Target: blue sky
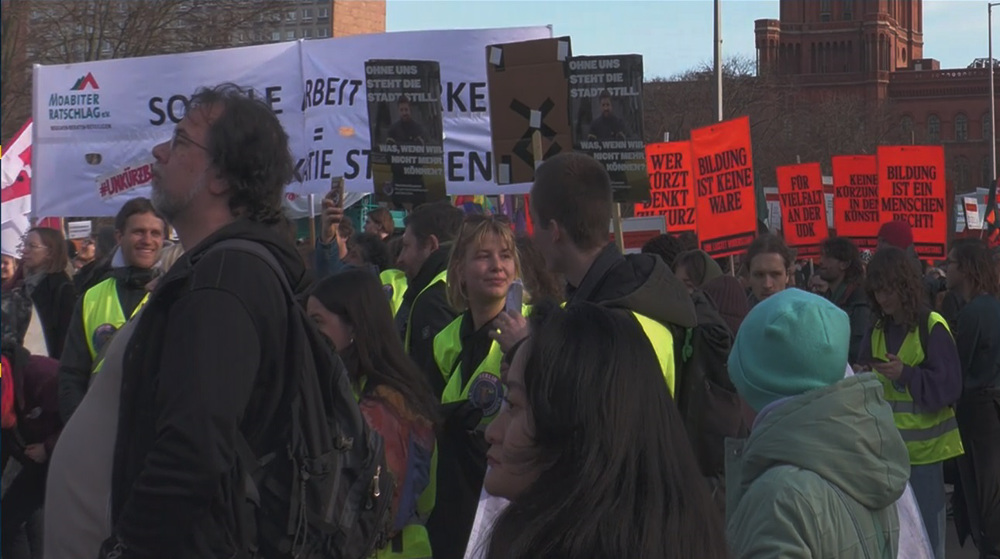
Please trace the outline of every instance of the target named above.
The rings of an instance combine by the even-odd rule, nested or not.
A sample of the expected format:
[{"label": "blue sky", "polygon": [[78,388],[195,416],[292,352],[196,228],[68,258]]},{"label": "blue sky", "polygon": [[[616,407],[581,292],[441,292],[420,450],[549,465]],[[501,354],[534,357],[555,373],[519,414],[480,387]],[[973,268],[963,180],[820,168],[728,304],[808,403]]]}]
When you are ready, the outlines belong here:
[{"label": "blue sky", "polygon": [[[571,35],[574,54],[583,55],[639,53],[643,55],[646,78],[671,76],[712,60],[712,38],[713,4],[712,0],[546,0],[536,1],[514,0],[387,0],[387,31],[396,31],[504,27],[552,24],[556,35]],[[939,59],[942,68],[964,68],[977,57],[987,58],[987,1],[959,0],[924,0],[924,57]],[[776,0],[724,0],[722,5],[723,21],[724,57],[739,54],[755,58],[753,26],[754,19],[778,19],[780,3]],[[995,57],[1000,57],[1000,41],[995,46]],[[996,22],[1000,29],[1000,13]]]}]

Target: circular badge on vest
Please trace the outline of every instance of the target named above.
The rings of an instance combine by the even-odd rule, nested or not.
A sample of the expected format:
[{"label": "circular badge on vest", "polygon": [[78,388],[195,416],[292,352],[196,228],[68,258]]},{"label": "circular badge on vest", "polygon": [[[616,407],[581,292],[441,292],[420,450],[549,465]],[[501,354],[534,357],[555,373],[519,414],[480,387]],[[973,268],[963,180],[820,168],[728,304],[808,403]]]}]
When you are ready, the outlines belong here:
[{"label": "circular badge on vest", "polygon": [[468,394],[468,399],[473,405],[482,410],[484,418],[492,417],[499,411],[502,400],[502,387],[500,377],[488,372],[483,372],[475,378],[470,387]]},{"label": "circular badge on vest", "polygon": [[106,323],[99,326],[94,330],[92,337],[92,343],[95,353],[100,353],[106,343],[113,337],[117,330],[117,329],[114,325]]},{"label": "circular badge on vest", "polygon": [[383,286],[383,290],[389,300],[391,301],[393,297],[394,293],[394,287],[390,284],[384,284]]},{"label": "circular badge on vest", "polygon": [[394,185],[392,181],[385,181],[383,184],[383,193],[388,196],[393,195],[394,191]]}]

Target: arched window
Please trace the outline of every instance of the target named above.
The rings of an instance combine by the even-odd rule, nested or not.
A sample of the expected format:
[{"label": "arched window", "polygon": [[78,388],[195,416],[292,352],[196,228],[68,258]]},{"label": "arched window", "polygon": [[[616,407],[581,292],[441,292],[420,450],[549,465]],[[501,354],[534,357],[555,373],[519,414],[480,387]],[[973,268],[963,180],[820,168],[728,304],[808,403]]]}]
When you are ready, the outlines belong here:
[{"label": "arched window", "polygon": [[954,123],[955,125],[955,139],[959,142],[964,142],[968,140],[968,123],[966,115],[960,113],[956,115]]},{"label": "arched window", "polygon": [[940,118],[936,115],[928,115],[927,124],[927,140],[933,143],[940,143]]},{"label": "arched window", "polygon": [[899,125],[900,131],[903,137],[903,142],[909,141],[913,132],[914,128],[914,123],[912,118],[908,115],[904,115],[901,119]]},{"label": "arched window", "polygon": [[982,116],[982,139],[987,140],[992,139],[993,131],[992,121],[991,116],[989,112],[988,112]]}]

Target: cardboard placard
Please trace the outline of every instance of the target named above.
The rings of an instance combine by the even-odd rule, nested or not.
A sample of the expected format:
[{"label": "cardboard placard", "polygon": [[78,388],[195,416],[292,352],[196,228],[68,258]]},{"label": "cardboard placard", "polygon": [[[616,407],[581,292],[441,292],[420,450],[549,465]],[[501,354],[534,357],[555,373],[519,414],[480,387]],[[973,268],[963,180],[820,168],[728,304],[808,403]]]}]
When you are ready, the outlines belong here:
[{"label": "cardboard placard", "polygon": [[446,198],[445,183],[440,71],[439,63],[433,61],[397,60],[370,60],[365,62],[367,101],[371,142],[371,162],[376,200],[397,204],[416,204]]},{"label": "cardboard placard", "polygon": [[978,202],[975,197],[963,197],[962,203],[965,214],[966,225],[966,229],[973,230],[983,230],[983,221],[980,219]]},{"label": "cardboard placard", "polygon": [[539,132],[542,160],[572,149],[572,139],[567,102],[569,94],[567,60],[570,54],[570,37],[556,38],[492,45],[486,48],[487,72],[494,168],[497,185],[533,182],[535,169],[540,162],[536,160],[532,138]]},{"label": "cardboard placard", "polygon": [[925,258],[944,258],[946,254],[948,223],[947,187],[945,177],[945,162],[943,145],[933,146],[879,146],[877,152],[880,218],[882,222],[897,221],[907,221],[912,229],[915,249],[918,255]]},{"label": "cardboard placard", "polygon": [[822,171],[819,163],[802,164],[776,167],[776,171],[782,218],[782,232],[788,246],[797,249],[797,255],[802,258],[819,257],[821,241],[828,237],[826,202],[822,182]]},{"label": "cardboard placard", "polygon": [[647,169],[649,173],[650,191],[650,201],[635,204],[634,215],[639,217],[663,215],[668,232],[673,233],[688,231],[696,231],[694,183],[692,179],[692,160],[689,141],[650,144],[646,146]]},{"label": "cardboard placard", "polygon": [[[642,217],[622,218],[623,253],[628,254],[639,254],[643,245],[657,236],[667,233],[665,222],[656,216]],[[615,242],[614,227],[612,224],[609,235],[609,242]]]},{"label": "cardboard placard", "polygon": [[694,161],[694,177],[697,190],[696,212],[701,248],[714,257],[728,256],[742,252],[755,239],[757,231],[756,198],[753,168],[749,117],[745,116],[691,131],[691,148]]},{"label": "cardboard placard", "polygon": [[574,150],[586,153],[602,163],[610,175],[615,202],[637,202],[649,199],[649,183],[644,152],[642,106],[643,65],[641,54],[575,57],[569,59],[569,107]]},{"label": "cardboard placard", "polygon": [[836,156],[832,158],[834,193],[834,226],[838,236],[845,237],[852,241],[862,250],[876,248],[878,231],[881,225],[879,206],[877,156],[853,155],[851,156]]}]

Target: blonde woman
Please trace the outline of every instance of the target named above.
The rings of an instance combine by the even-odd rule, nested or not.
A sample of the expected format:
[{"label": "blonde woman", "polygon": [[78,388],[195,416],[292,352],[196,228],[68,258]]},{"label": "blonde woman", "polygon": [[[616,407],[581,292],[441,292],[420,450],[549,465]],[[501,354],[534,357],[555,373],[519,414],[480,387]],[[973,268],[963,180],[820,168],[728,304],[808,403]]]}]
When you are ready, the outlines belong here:
[{"label": "blonde woman", "polygon": [[500,369],[503,351],[490,335],[495,329],[494,320],[504,311],[510,286],[521,273],[515,238],[508,221],[502,216],[468,216],[453,247],[447,269],[447,286],[449,302],[460,315],[434,338],[434,357],[445,385],[442,397],[444,426],[439,441],[438,491],[437,504],[427,524],[436,558],[462,558],[470,533],[486,471],[486,455],[485,428],[499,413],[503,396]]}]

